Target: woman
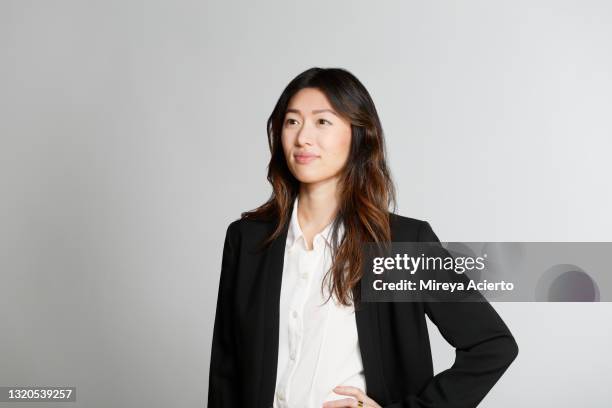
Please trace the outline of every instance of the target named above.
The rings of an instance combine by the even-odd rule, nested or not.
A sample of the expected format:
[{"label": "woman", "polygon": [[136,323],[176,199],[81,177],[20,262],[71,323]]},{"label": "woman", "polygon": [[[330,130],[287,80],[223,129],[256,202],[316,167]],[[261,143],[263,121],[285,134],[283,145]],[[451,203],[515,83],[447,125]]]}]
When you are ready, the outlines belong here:
[{"label": "woman", "polygon": [[[295,77],[282,93],[267,123],[268,139],[271,155],[267,177],[273,188],[270,199],[259,208],[242,214],[242,218],[229,224],[225,239],[211,355],[208,407],[372,407],[414,408],[475,407],[516,357],[518,349],[512,334],[488,302],[388,302],[360,302],[362,242],[440,242],[428,222],[394,214],[395,192],[386,162],[382,128],[371,96],[357,78],[345,70],[312,68]],[[457,349],[454,366],[434,376],[425,315],[435,323],[446,340]]]}]

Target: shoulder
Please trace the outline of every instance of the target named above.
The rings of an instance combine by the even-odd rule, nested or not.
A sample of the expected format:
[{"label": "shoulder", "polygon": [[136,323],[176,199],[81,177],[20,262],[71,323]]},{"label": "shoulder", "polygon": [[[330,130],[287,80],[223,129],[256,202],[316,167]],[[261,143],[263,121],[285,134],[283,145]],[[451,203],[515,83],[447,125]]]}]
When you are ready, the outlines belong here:
[{"label": "shoulder", "polygon": [[239,243],[245,240],[248,241],[255,241],[267,236],[276,225],[271,221],[265,220],[257,220],[241,218],[238,218],[228,224],[226,232],[226,237],[232,241],[232,242]]},{"label": "shoulder", "polygon": [[392,241],[401,242],[416,242],[439,241],[429,222],[424,220],[400,215],[395,213],[389,213],[389,219],[392,237]]}]

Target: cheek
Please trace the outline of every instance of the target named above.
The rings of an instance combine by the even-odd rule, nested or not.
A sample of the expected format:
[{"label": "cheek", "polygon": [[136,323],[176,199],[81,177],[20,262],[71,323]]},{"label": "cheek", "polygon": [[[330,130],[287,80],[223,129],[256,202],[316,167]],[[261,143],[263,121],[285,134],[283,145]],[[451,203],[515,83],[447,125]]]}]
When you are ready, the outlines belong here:
[{"label": "cheek", "polygon": [[287,155],[293,143],[292,139],[290,134],[284,132],[281,136],[281,143],[282,147],[285,157],[287,157]]},{"label": "cheek", "polygon": [[348,157],[350,149],[351,141],[351,136],[350,131],[346,132],[343,132],[339,134],[335,134],[325,140],[326,144],[325,149],[328,153],[332,154],[337,161],[344,161]]}]

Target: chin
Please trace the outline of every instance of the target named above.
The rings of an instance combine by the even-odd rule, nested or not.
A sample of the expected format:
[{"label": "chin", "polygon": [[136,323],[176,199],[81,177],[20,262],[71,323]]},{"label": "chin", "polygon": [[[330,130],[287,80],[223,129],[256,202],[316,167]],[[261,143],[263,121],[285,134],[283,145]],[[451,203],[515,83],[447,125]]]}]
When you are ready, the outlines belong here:
[{"label": "chin", "polygon": [[325,179],[320,177],[316,177],[300,175],[298,176],[296,176],[296,178],[300,183],[309,184],[316,183]]},{"label": "chin", "polygon": [[295,178],[301,183],[307,184],[311,184],[321,182],[326,180],[330,178],[330,176],[329,175],[311,174],[306,174],[302,173],[295,174]]},{"label": "chin", "polygon": [[326,169],[322,171],[324,169],[310,168],[299,168],[295,168],[291,171],[294,176],[299,182],[309,184],[321,182],[326,180],[334,176],[334,173]]}]

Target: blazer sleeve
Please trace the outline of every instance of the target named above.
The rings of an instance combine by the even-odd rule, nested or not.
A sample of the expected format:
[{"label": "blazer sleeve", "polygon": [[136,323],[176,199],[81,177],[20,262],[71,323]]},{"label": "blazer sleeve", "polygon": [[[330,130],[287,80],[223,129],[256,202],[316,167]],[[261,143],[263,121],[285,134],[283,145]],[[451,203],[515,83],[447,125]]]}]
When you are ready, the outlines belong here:
[{"label": "blazer sleeve", "polygon": [[[460,408],[476,407],[486,395],[518,355],[518,346],[511,332],[491,305],[483,297],[482,301],[452,302],[424,302],[424,308],[427,315],[437,327],[446,341],[455,348],[455,360],[452,366],[434,376],[421,391],[418,395],[410,395],[398,404],[388,406],[395,408]],[[428,222],[423,221],[420,228],[418,242],[440,242]]]},{"label": "blazer sleeve", "polygon": [[209,377],[208,408],[235,407],[239,405],[236,399],[240,391],[236,352],[235,340],[233,325],[234,286],[236,278],[238,250],[237,229],[237,222],[233,222],[228,226],[224,243],[221,270],[213,332]]}]

